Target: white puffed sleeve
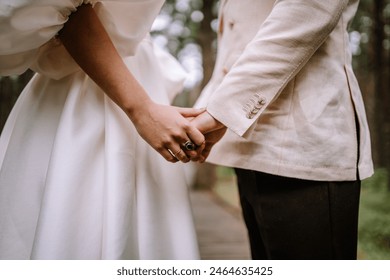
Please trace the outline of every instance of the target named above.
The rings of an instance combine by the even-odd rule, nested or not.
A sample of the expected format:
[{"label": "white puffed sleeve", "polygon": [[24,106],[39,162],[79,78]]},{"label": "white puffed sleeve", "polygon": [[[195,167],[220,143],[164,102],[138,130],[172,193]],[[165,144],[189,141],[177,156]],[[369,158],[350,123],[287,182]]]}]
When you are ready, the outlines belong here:
[{"label": "white puffed sleeve", "polygon": [[94,1],[72,0],[0,0],[0,75],[20,74],[30,67],[36,56],[39,48],[53,38],[63,26],[72,12],[76,10],[78,6],[84,3],[91,3]]},{"label": "white puffed sleeve", "polygon": [[61,43],[55,36],[63,26],[72,12],[76,11],[78,6],[85,4],[92,4],[96,12],[107,31],[118,51],[122,57],[130,56],[134,54],[139,43],[150,30],[152,24],[165,0],[0,0],[0,76],[14,75],[22,73],[28,68],[54,79],[59,79],[80,69],[67,52]]}]

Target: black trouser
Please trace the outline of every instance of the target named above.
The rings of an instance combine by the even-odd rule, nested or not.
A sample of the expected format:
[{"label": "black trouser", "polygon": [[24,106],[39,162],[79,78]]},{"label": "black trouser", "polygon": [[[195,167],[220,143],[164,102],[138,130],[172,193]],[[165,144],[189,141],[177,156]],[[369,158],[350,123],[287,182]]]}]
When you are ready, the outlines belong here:
[{"label": "black trouser", "polygon": [[336,259],[356,259],[357,247],[357,231],[360,188],[360,181],[344,182],[327,182],[303,180],[283,177],[248,170],[236,169],[241,204],[245,221],[248,231],[253,259]]}]

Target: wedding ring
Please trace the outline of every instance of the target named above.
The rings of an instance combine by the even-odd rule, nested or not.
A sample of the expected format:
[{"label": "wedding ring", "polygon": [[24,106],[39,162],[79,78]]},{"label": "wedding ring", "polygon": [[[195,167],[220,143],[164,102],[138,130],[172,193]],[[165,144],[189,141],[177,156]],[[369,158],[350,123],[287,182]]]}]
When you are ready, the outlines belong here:
[{"label": "wedding ring", "polygon": [[167,149],[170,154],[176,159],[177,159],[176,155],[169,149]]},{"label": "wedding ring", "polygon": [[192,151],[196,149],[196,145],[192,142],[188,140],[189,141],[186,141],[183,145],[184,149],[188,151]]},{"label": "wedding ring", "polygon": [[182,151],[181,149],[176,152],[172,152],[172,150],[168,149],[167,149],[172,156],[177,159],[178,159],[177,155]]}]

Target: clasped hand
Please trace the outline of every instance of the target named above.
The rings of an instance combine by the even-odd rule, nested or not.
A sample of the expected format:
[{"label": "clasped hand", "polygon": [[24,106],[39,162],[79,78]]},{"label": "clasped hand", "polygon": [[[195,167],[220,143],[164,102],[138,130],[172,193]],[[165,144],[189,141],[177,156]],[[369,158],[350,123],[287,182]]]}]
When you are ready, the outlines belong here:
[{"label": "clasped hand", "polygon": [[186,152],[187,156],[193,161],[204,162],[209,155],[212,148],[223,136],[226,132],[227,128],[221,123],[212,116],[205,110],[195,117],[191,119],[191,124],[195,126],[204,136],[205,140],[204,141],[204,145],[195,151],[190,151]]},{"label": "clasped hand", "polygon": [[[208,156],[214,144],[220,140],[226,131],[226,127],[212,117],[205,109],[185,108],[162,105],[151,102],[144,105],[142,111],[132,115],[131,118],[138,132],[142,138],[168,161],[173,162],[181,161],[185,163],[191,161],[204,162]],[[185,144],[191,142],[196,145],[194,150],[187,150]]]}]

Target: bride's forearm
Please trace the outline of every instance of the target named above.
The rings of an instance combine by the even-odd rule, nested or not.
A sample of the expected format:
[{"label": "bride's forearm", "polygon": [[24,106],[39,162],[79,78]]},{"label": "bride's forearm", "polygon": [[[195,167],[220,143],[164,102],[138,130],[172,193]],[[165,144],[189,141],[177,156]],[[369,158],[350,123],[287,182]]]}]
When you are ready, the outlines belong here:
[{"label": "bride's forearm", "polygon": [[[104,27],[90,5],[84,5],[79,7],[77,11],[72,14],[58,36],[70,54],[80,66],[102,89],[106,94],[124,110],[134,124],[140,136],[156,150],[167,160],[173,162],[179,161],[188,162],[188,158],[181,148],[182,144],[190,140],[200,147],[204,141],[204,136],[173,107],[160,105],[153,102],[127,68],[114,46]],[[194,109],[192,114],[197,115],[198,111]]]},{"label": "bride's forearm", "polygon": [[91,5],[81,5],[70,17],[59,34],[60,39],[67,50],[73,58],[86,73],[101,87],[104,92],[128,114],[131,119],[136,108],[142,108],[146,103],[151,101],[147,94],[127,68],[114,46],[104,27],[95,13]]}]

